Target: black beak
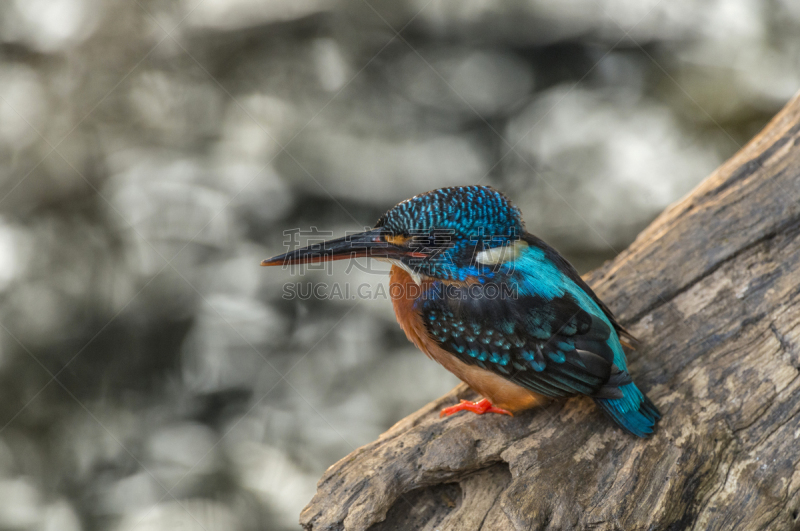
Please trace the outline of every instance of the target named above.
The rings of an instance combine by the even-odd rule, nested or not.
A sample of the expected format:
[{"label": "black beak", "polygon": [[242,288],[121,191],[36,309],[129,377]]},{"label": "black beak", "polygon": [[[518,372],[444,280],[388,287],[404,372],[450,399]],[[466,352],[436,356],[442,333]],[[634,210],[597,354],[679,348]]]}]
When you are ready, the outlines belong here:
[{"label": "black beak", "polygon": [[338,260],[364,257],[397,259],[410,255],[416,258],[425,258],[425,254],[416,252],[388,243],[383,237],[383,229],[373,229],[368,231],[339,238],[315,244],[261,261],[262,266],[309,264]]}]

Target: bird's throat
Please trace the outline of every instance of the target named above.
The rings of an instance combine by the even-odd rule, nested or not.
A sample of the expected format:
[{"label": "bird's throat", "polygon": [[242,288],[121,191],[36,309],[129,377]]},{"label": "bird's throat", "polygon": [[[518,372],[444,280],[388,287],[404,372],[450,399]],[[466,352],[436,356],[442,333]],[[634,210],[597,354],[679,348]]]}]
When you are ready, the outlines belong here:
[{"label": "bird's throat", "polygon": [[381,260],[392,264],[392,273],[394,277],[394,271],[396,267],[406,272],[409,278],[419,286],[421,286],[423,281],[423,277],[420,273],[416,272],[407,265],[400,260],[392,259],[383,259]]}]

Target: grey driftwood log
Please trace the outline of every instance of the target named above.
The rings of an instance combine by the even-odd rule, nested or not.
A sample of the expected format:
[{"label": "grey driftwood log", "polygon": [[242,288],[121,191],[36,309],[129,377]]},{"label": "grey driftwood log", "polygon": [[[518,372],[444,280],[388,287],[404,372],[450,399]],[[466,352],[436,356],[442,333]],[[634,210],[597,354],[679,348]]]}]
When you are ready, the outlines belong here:
[{"label": "grey driftwood log", "polygon": [[439,409],[475,395],[462,386],[404,419],[380,437],[331,466],[319,482],[317,494],[301,514],[301,523],[307,530],[525,530],[800,529],[800,203],[800,96],[796,96],[755,139],[733,156],[684,199],[668,208],[618,257],[587,276],[589,283],[642,343],[629,357],[631,373],[660,409],[664,417],[653,437],[642,441],[620,431],[585,397],[562,401],[515,416],[459,414],[440,420]]}]

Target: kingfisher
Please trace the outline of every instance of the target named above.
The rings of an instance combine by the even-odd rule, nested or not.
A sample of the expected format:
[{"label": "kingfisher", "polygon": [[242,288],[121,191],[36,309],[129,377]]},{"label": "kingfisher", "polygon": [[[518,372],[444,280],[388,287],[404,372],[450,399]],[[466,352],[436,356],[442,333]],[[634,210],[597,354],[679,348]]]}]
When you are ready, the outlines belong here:
[{"label": "kingfisher", "polygon": [[491,187],[473,185],[437,189],[405,200],[387,211],[370,230],[298,249],[260,262],[264,266],[305,264],[366,257],[391,263],[389,291],[398,322],[409,340],[429,357],[441,364],[482,397],[478,402],[464,401],[440,411],[443,417],[462,411],[511,415],[547,401],[578,395],[588,395],[619,427],[640,438],[652,433],[661,414],[651,400],[637,387],[629,374],[623,344],[630,348],[635,341],[566,259],[542,240],[526,231],[520,212],[505,195]]}]

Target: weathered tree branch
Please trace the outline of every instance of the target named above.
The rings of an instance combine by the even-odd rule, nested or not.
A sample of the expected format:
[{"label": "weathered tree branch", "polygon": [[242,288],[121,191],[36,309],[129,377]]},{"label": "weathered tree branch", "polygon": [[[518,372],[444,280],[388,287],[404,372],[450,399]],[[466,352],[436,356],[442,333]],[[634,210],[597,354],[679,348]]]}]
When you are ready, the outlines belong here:
[{"label": "weathered tree branch", "polygon": [[589,276],[589,282],[643,344],[629,356],[631,373],[665,415],[654,437],[643,441],[627,435],[607,421],[588,398],[566,400],[510,418],[503,415],[480,416],[463,414],[440,420],[437,410],[472,394],[462,386],[398,423],[375,442],[360,448],[331,467],[319,482],[317,494],[300,516],[303,527],[316,530],[452,529],[456,530],[539,529],[800,529],[800,311],[800,97],[796,96],[761,133],[684,199],[668,209],[621,255]]}]

